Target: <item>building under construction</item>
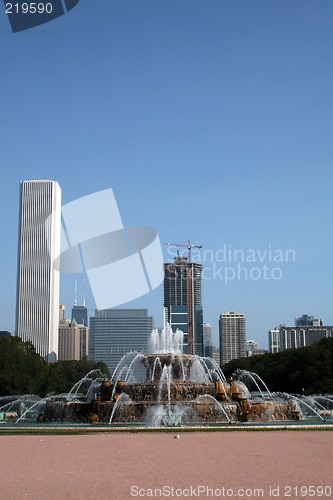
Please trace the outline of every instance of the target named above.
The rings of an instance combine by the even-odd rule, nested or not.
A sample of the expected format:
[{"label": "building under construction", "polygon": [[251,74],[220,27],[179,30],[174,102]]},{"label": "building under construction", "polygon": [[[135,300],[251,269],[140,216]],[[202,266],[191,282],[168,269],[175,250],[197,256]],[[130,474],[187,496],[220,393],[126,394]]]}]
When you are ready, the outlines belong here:
[{"label": "building under construction", "polygon": [[191,262],[189,257],[183,257],[179,256],[174,258],[174,263],[164,263],[164,315],[165,323],[169,323],[174,331],[178,328],[184,332],[184,353],[191,354],[203,355],[203,320],[202,297],[202,272],[203,266],[198,263]]}]

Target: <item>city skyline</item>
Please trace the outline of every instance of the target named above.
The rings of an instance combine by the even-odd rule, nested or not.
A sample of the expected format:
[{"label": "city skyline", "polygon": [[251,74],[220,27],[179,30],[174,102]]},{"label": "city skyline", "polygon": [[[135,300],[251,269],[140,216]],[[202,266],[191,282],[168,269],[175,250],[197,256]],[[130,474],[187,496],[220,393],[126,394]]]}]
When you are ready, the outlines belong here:
[{"label": "city skyline", "polygon": [[[225,244],[222,248],[214,251],[207,249],[198,250],[194,248],[194,258],[199,260],[199,264],[205,261],[200,259],[200,252],[206,258],[208,263],[212,264],[221,263],[221,262],[230,264],[240,258],[240,262],[256,262],[256,253],[262,263],[267,255],[271,262],[284,263],[290,261],[295,263],[295,255],[293,250],[287,249],[283,251],[280,249],[272,249],[272,244],[262,251],[253,249],[237,249]],[[66,307],[87,309],[88,313],[88,319],[93,316],[96,309],[89,285],[86,285],[86,279],[84,275],[75,275],[73,274],[66,277],[62,275],[67,284],[72,283],[75,285],[72,303],[66,303]],[[76,305],[77,299],[77,282],[81,282],[82,305],[86,303],[86,288],[88,288],[88,300],[90,303],[90,307]],[[169,244],[168,249],[169,258],[173,257],[173,252],[177,252],[177,257],[188,255],[188,249],[181,251],[176,245]],[[213,321],[213,325],[212,330],[214,334],[213,344],[218,347],[219,343],[218,320],[216,322],[216,329]],[[248,277],[250,272],[254,269],[258,272],[264,272],[256,268],[251,267],[249,272],[245,267],[241,267],[238,261],[238,269]],[[156,322],[157,325],[163,326],[165,318],[161,320],[163,306],[162,302],[159,316]],[[265,333],[267,338],[268,331],[286,322],[281,320],[275,325],[270,327]],[[262,342],[259,340],[260,347],[268,348],[269,344],[266,339]],[[21,183],[43,182],[37,179],[33,180],[21,181]],[[143,304],[148,304],[149,300],[145,295],[141,300]],[[62,295],[67,294],[69,290],[62,287]],[[226,268],[226,271],[232,269],[234,275],[238,272],[232,268]],[[203,279],[205,279],[205,271],[208,269],[204,267],[203,272]],[[229,273],[229,280],[232,281],[233,275]],[[257,342],[258,337],[252,336]],[[56,181],[44,181],[47,182],[54,182],[58,184]],[[65,301],[60,300],[60,304]],[[214,263],[214,254],[216,261]],[[153,314],[154,319],[157,317]],[[186,247],[186,243],[182,246]],[[140,306],[144,308],[146,305]],[[218,271],[215,271],[218,276]],[[293,318],[296,319],[296,314]],[[14,334],[15,330],[11,332]]]},{"label": "city skyline", "polygon": [[[1,273],[6,287],[1,291],[0,314],[3,330],[14,331],[15,317],[17,226],[20,182],[25,179],[55,179],[62,187],[63,204],[111,186],[114,191],[122,218],[129,225],[146,225],[158,231],[161,242],[173,241],[186,244],[187,240],[204,247],[199,255],[205,268],[202,283],[204,321],[212,324],[215,345],[217,341],[219,315],[224,311],[240,310],[247,317],[247,336],[267,348],[267,331],[281,323],[292,324],[295,318],[307,313],[322,318],[326,324],[333,324],[332,270],[333,238],[331,228],[333,171],[331,166],[332,150],[333,66],[331,62],[333,3],[325,0],[315,5],[311,1],[270,3],[260,0],[254,3],[189,0],[123,2],[115,4],[102,0],[97,10],[92,10],[90,2],[82,2],[66,16],[26,33],[11,34],[7,16],[0,16],[1,42],[1,118],[2,128],[0,162],[3,168],[2,218]],[[161,286],[148,295],[123,307],[147,307],[158,325],[163,325],[163,290]],[[74,276],[61,277],[61,301],[69,311],[73,304]],[[222,262],[224,248],[244,251],[233,262]],[[164,261],[173,260],[176,249],[163,246]],[[87,305],[90,316],[95,307],[87,291]]]},{"label": "city skyline", "polygon": [[[332,496],[330,432],[333,428],[333,339],[333,258],[333,167],[333,0],[120,0],[47,0],[43,2],[0,2],[0,133],[1,198],[0,293],[1,387],[0,424],[6,443],[1,491],[15,499],[124,498],[135,496],[273,497]],[[24,244],[19,237],[20,184],[52,182],[61,189],[61,202],[56,203],[60,232],[58,244],[52,244],[52,210],[36,224],[31,216],[48,198],[29,205]],[[22,318],[35,320],[28,344],[15,336],[16,291],[22,292]],[[176,258],[184,263],[183,282],[172,281],[169,291],[165,290],[165,265],[171,270]],[[163,328],[167,316],[186,333]],[[20,272],[17,249],[20,244],[27,256]],[[49,314],[58,330],[50,336],[45,320]],[[32,336],[43,337],[44,353]],[[53,337],[53,344],[45,348],[46,337]]]}]

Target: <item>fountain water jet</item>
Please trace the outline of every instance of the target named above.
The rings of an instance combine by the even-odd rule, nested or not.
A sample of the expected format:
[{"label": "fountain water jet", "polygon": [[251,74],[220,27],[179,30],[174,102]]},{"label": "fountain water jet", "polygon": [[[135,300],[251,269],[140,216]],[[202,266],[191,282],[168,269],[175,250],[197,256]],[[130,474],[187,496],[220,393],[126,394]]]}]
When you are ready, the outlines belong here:
[{"label": "fountain water jet", "polygon": [[[246,374],[255,383],[262,395],[260,401],[252,400],[248,389],[241,379],[245,378],[245,372],[238,371],[238,379],[227,381],[221,369],[214,360],[194,355],[182,354],[183,333],[178,330],[174,333],[168,324],[161,334],[156,329],[152,332],[149,343],[152,354],[131,353],[124,356],[114,372],[111,381],[103,381],[98,399],[93,408],[94,421],[126,425],[134,422],[139,425],[148,424],[173,426],[182,424],[224,423],[228,422],[265,420],[300,419],[302,414],[296,403],[283,398],[275,400],[262,380],[253,373]],[[260,381],[269,394],[269,401],[265,401],[256,378]]]},{"label": "fountain water jet", "polygon": [[[151,349],[156,351],[145,355],[135,352],[128,353],[120,360],[110,380],[100,373],[90,372],[73,387],[67,396],[50,397],[42,401],[33,401],[33,405],[29,405],[26,412],[40,408],[38,422],[61,422],[102,423],[112,425],[136,425],[163,426],[229,424],[240,422],[256,422],[282,420],[301,420],[303,416],[298,398],[285,394],[271,394],[262,380],[255,373],[238,371],[231,380],[227,380],[222,370],[212,358],[182,354],[183,333],[179,331],[173,333],[171,328],[167,325],[163,332],[153,331],[150,340]],[[244,382],[250,378],[260,392],[261,398],[253,398]],[[308,403],[313,414],[324,420]],[[324,412],[324,406],[319,402],[317,406]],[[24,419],[24,412],[20,411],[20,421]],[[327,407],[331,400],[327,395]],[[259,383],[266,389],[262,392]],[[88,385],[85,393],[81,390]]]}]

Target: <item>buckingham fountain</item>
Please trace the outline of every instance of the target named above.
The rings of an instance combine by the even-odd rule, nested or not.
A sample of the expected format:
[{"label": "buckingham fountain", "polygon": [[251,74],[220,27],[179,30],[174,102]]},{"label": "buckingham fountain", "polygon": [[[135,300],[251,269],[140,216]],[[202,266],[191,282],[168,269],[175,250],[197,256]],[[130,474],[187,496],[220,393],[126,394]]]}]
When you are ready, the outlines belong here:
[{"label": "buckingham fountain", "polygon": [[[48,397],[43,399],[22,396],[1,406],[0,411],[14,410],[19,405],[15,422],[22,423],[29,418],[41,423],[62,422],[81,424],[100,424],[114,426],[137,426],[160,427],[216,425],[251,422],[298,421],[310,417],[325,421],[324,415],[330,415],[333,407],[333,399],[328,398],[325,405],[317,399],[307,400],[303,398],[280,393],[271,394],[259,376],[250,372],[239,370],[228,381],[219,366],[212,358],[183,354],[183,333],[178,330],[174,333],[169,325],[161,333],[156,330],[152,331],[149,344],[149,354],[133,352],[126,354],[119,363],[110,379],[106,378],[99,370],[93,370],[77,383],[68,394]],[[250,392],[248,387],[255,387],[255,392]]]},{"label": "buckingham fountain", "polygon": [[[92,415],[98,421],[121,424],[145,424],[153,427],[204,424],[243,422],[259,420],[300,420],[301,410],[298,402],[288,397],[280,401],[274,401],[271,395],[267,401],[261,399],[253,400],[247,386],[241,379],[246,372],[238,372],[232,380],[227,380],[218,364],[212,358],[183,354],[183,333],[178,330],[174,333],[168,325],[160,334],[156,329],[152,331],[149,344],[149,350],[152,354],[131,353],[125,356],[118,365],[111,380],[103,381],[98,398],[93,402]],[[255,381],[255,374],[251,375]]]}]

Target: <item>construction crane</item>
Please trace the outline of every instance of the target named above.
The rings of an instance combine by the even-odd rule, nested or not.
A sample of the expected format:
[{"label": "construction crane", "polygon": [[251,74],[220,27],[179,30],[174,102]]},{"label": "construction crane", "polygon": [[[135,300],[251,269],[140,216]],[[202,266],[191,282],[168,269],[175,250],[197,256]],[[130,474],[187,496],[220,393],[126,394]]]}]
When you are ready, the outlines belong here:
[{"label": "construction crane", "polygon": [[202,245],[192,245],[189,239],[187,245],[186,244],[172,243],[168,243],[170,242],[164,243],[164,244],[168,246],[185,247],[188,249],[188,261],[190,264],[191,260],[191,249],[194,248],[202,249]]},{"label": "construction crane", "polygon": [[203,247],[200,245],[194,245],[188,240],[187,244],[171,243],[163,243],[168,246],[185,247],[188,249],[188,254],[187,277],[187,296],[188,318],[188,342],[189,354],[195,354],[194,349],[194,325],[193,302],[193,275],[192,277],[193,270],[191,265],[191,252],[192,248],[196,248],[200,249]]}]

